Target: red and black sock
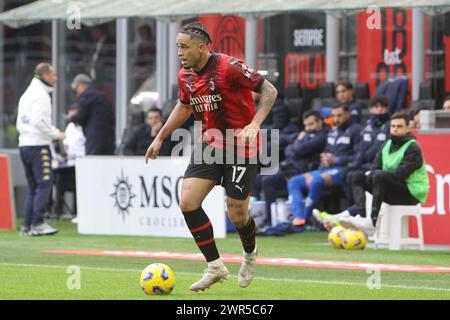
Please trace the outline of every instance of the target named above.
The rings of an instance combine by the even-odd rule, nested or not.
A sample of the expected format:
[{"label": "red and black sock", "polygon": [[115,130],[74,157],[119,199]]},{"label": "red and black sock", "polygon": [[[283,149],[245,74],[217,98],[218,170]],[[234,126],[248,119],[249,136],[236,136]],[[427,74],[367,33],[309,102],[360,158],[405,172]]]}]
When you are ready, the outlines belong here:
[{"label": "red and black sock", "polygon": [[185,221],[197,245],[205,257],[207,262],[214,261],[220,257],[216,246],[214,237],[213,228],[209,218],[201,207],[199,209],[191,211],[186,212],[182,212],[184,216]]},{"label": "red and black sock", "polygon": [[254,251],[256,243],[256,226],[254,221],[252,217],[250,216],[248,221],[246,225],[245,226],[241,228],[237,228],[238,233],[239,233],[244,250],[246,253],[250,253]]}]

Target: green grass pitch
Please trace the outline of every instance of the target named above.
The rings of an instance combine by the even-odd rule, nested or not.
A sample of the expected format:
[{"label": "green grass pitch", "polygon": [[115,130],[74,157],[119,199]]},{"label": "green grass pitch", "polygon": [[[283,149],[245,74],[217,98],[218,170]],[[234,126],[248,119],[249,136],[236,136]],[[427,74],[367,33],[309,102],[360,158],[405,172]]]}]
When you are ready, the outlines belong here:
[{"label": "green grass pitch", "polygon": [[[163,259],[48,254],[40,253],[39,250],[139,250],[183,252],[199,252],[192,239],[115,236],[90,236],[77,234],[76,226],[67,222],[55,222],[54,225],[60,229],[60,233],[54,236],[42,237],[20,237],[17,231],[0,231],[0,299],[121,299],[174,300],[205,299],[210,300],[335,299],[450,299],[450,273],[380,272],[380,288],[369,289],[367,283],[372,274],[364,270],[345,270],[282,266],[257,266],[257,276],[249,288],[239,289],[237,282],[238,264],[226,264],[232,276],[224,283],[215,285],[208,290],[196,293],[189,291],[190,284],[198,280],[207,264],[203,262]],[[311,232],[283,237],[258,237],[259,255],[267,257],[284,257],[305,259],[336,260],[381,263],[450,266],[450,251],[423,251],[409,250],[395,251],[367,249],[360,251],[337,250],[326,244],[327,234],[323,232]],[[176,284],[173,293],[167,296],[147,296],[140,290],[139,277],[141,272],[149,263],[161,262],[171,266],[176,275]],[[229,234],[227,239],[217,239],[217,245],[221,253],[232,254],[241,254],[240,240],[236,234]],[[80,266],[80,289],[68,289],[69,278],[68,266]]]}]

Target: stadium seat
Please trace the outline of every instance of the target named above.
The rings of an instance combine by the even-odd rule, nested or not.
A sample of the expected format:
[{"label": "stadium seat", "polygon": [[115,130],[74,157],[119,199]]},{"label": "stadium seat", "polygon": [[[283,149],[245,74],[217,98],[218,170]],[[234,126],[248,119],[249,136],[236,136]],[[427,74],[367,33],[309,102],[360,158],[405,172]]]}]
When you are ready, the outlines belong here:
[{"label": "stadium seat", "polygon": [[420,83],[419,92],[419,100],[411,101],[409,109],[410,110],[427,109],[434,110],[436,105],[436,101],[437,100],[433,99],[433,95],[431,83]]},{"label": "stadium seat", "polygon": [[355,84],[354,93],[354,98],[358,100],[368,100],[370,95],[369,92],[369,87],[368,83],[357,83]]},{"label": "stadium seat", "polygon": [[326,82],[319,86],[319,97],[313,99],[311,105],[311,109],[319,111],[321,107],[322,108],[324,107],[326,108],[330,108],[338,102],[335,98],[335,86],[333,82]]},{"label": "stadium seat", "polygon": [[424,100],[428,100],[433,99],[432,96],[432,90],[431,83],[420,83],[419,88],[419,99]]},{"label": "stadium seat", "polygon": [[[387,245],[389,250],[399,250],[403,247],[414,246],[418,246],[420,250],[424,250],[423,229],[421,214],[420,209],[420,205],[414,206],[392,205],[383,205],[380,211],[377,223],[376,230],[373,240],[376,248],[383,245]],[[409,219],[410,215],[416,218],[418,234],[418,238],[409,238]]]},{"label": "stadium seat", "polygon": [[291,122],[297,122],[301,116],[302,114],[302,105],[303,101],[301,88],[299,87],[297,83],[289,83],[286,89],[285,93],[285,97],[284,101],[289,110],[289,114]]},{"label": "stadium seat", "polygon": [[324,82],[319,88],[319,94],[321,98],[333,98],[335,95],[335,86],[334,82]]},{"label": "stadium seat", "polygon": [[354,93],[354,99],[359,102],[363,104],[363,108],[361,112],[361,123],[365,123],[368,119],[370,117],[370,113],[368,108],[368,104],[370,95],[369,91],[369,87],[368,83],[357,83],[355,84]]},{"label": "stadium seat", "polygon": [[285,91],[285,98],[288,99],[297,98],[302,96],[302,91],[298,84],[299,83],[289,83],[286,88]]},{"label": "stadium seat", "polygon": [[129,126],[138,126],[144,123],[145,122],[145,118],[146,116],[144,111],[138,111],[140,112],[135,112],[131,113],[130,121]]}]

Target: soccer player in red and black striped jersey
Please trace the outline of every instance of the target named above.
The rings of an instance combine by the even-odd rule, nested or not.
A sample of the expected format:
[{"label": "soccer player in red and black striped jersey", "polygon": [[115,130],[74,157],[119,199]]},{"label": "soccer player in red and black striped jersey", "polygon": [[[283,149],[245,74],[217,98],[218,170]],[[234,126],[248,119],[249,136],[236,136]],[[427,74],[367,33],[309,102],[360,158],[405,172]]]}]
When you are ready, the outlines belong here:
[{"label": "soccer player in red and black striped jersey", "polygon": [[[208,264],[207,271],[200,280],[191,285],[191,290],[196,291],[208,288],[215,283],[224,281],[229,273],[221,259],[216,246],[211,222],[202,208],[202,202],[215,185],[221,184],[225,188],[228,213],[240,236],[243,247],[243,259],[238,276],[239,287],[248,287],[255,274],[257,248],[255,238],[255,224],[248,212],[249,193],[253,186],[258,169],[256,162],[250,161],[236,161],[240,157],[247,160],[257,157],[259,142],[259,132],[261,124],[269,113],[278,93],[273,85],[259,74],[239,60],[230,56],[209,51],[208,46],[212,41],[203,24],[193,23],[181,27],[176,40],[178,55],[182,65],[178,75],[179,87],[179,101],[161,130],[146,152],[145,161],[156,158],[165,138],[184,123],[193,112],[196,119],[202,121],[203,131],[199,150],[194,149],[191,161],[185,173],[181,192],[180,207],[188,227]],[[218,155],[222,162],[196,161],[194,155],[197,151],[212,150],[217,155],[232,152],[232,163]],[[257,112],[251,91],[261,94],[258,111]],[[235,135],[227,135],[227,129],[237,130]]]}]

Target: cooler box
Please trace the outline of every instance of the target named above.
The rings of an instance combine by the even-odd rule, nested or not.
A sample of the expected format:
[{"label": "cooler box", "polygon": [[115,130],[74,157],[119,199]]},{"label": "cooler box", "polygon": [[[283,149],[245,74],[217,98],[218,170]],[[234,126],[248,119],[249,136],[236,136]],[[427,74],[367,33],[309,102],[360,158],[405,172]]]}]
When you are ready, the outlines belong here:
[{"label": "cooler box", "polygon": [[277,224],[288,222],[291,220],[293,214],[292,213],[291,205],[290,201],[286,200],[277,200],[277,201],[271,204],[271,216],[272,226],[279,225]]},{"label": "cooler box", "polygon": [[257,229],[258,228],[263,227],[267,217],[266,210],[265,205],[266,207],[266,202],[264,201],[251,201],[249,204],[249,212],[250,216],[252,216],[255,223]]}]

